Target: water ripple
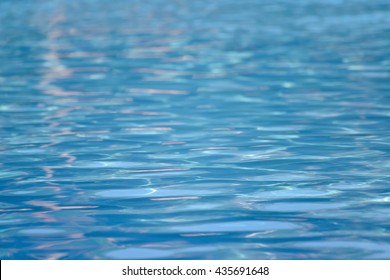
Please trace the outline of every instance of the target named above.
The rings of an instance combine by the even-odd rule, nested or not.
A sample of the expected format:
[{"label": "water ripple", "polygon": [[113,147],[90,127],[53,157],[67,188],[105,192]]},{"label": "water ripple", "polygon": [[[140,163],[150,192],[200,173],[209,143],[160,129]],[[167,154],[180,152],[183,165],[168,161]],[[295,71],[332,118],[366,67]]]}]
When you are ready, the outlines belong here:
[{"label": "water ripple", "polygon": [[85,1],[41,0],[37,1],[0,1],[0,174],[0,258],[5,259],[342,259],[390,258],[389,242],[390,106],[389,100],[390,80],[389,34],[390,6],[387,0],[360,1],[288,0],[238,1],[91,0]]}]

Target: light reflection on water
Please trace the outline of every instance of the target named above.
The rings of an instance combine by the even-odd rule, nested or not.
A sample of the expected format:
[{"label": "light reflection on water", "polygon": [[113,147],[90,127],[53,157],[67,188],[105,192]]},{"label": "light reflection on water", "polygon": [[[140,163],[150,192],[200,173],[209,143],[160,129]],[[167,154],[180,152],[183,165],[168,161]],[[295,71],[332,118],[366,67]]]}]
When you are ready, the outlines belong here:
[{"label": "light reflection on water", "polygon": [[0,7],[0,255],[2,259],[244,259],[390,259],[389,238],[389,215],[390,71],[389,40],[390,6],[385,0],[367,1],[293,1],[168,1],[45,0],[24,2],[2,1]]}]

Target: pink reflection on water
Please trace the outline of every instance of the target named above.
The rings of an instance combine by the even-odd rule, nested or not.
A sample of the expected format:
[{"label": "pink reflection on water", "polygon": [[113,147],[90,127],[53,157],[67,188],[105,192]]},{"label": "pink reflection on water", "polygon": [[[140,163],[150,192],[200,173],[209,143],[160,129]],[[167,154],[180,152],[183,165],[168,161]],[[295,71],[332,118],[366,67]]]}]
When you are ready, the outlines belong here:
[{"label": "pink reflection on water", "polygon": [[52,254],[51,254],[45,259],[50,260],[57,260],[68,255],[67,253],[54,253]]},{"label": "pink reflection on water", "polygon": [[48,178],[52,178],[54,173],[54,171],[51,167],[47,166],[43,166],[42,168],[45,173],[45,177]]},{"label": "pink reflection on water", "polygon": [[70,165],[76,160],[76,157],[72,155],[68,152],[63,152],[65,153],[61,153],[60,156],[61,157],[68,159],[66,160],[66,164],[67,162],[69,166]]}]

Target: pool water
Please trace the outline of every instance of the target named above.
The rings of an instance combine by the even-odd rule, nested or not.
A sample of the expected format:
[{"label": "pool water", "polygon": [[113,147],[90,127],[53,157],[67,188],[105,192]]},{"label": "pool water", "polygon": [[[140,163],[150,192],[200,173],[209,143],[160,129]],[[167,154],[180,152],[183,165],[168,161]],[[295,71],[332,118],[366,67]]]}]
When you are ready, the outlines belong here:
[{"label": "pool water", "polygon": [[182,0],[78,0],[37,0],[27,1],[1,0],[0,6],[0,259],[390,259],[390,2],[386,0],[326,0],[200,1]]}]

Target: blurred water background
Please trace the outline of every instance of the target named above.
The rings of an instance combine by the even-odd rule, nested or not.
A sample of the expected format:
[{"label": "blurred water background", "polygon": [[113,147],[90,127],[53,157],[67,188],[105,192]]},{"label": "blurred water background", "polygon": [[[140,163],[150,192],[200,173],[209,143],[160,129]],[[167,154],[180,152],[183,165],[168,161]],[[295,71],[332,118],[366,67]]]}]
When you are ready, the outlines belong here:
[{"label": "blurred water background", "polygon": [[34,0],[28,1],[0,0],[0,258],[5,259],[390,259],[390,156],[390,2],[386,0],[239,0],[208,1],[204,0]]}]

